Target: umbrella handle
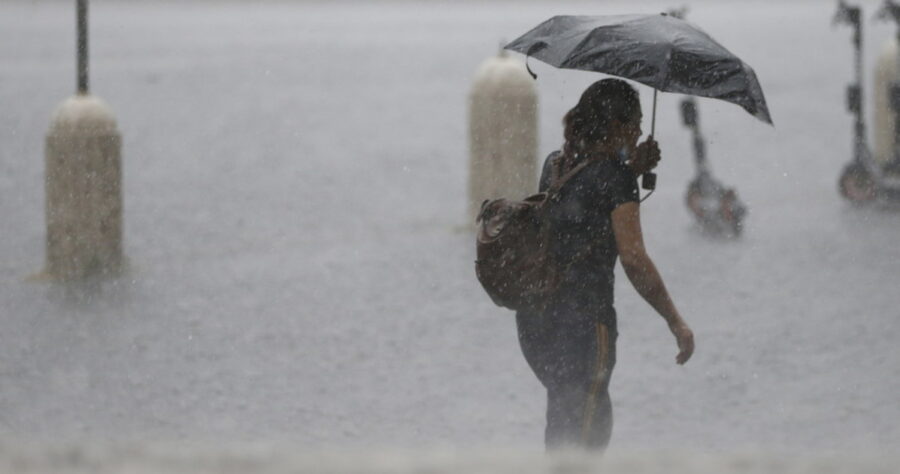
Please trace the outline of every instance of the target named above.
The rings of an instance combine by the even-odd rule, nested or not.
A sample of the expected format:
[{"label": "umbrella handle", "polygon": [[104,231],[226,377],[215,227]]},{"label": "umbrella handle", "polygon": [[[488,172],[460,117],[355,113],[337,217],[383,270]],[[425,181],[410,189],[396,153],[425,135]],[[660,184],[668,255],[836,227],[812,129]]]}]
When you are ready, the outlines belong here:
[{"label": "umbrella handle", "polygon": [[657,99],[657,95],[658,89],[654,88],[653,100],[652,115],[651,126],[651,130],[650,137],[653,137],[655,134],[655,123],[656,113]]},{"label": "umbrella handle", "polygon": [[529,47],[525,54],[525,64],[527,72],[531,75],[534,80],[536,80],[537,76],[531,69],[528,63],[530,56],[540,51],[548,46],[547,42],[541,41],[537,41]]},{"label": "umbrella handle", "polygon": [[528,63],[528,58],[529,60],[530,56],[526,56],[525,63],[526,69],[530,76],[535,80],[537,79],[537,75],[533,72]]}]

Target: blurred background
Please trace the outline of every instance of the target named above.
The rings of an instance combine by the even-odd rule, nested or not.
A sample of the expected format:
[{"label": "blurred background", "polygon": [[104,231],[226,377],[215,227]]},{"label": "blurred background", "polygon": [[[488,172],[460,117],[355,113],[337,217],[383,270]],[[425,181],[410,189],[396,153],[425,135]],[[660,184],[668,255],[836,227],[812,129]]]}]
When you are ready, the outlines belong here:
[{"label": "blurred background", "polygon": [[[852,118],[845,110],[845,85],[853,79],[851,31],[830,24],[837,5],[829,1],[547,2],[360,1],[356,2],[93,0],[90,9],[91,90],[110,104],[122,134],[125,272],[119,277],[68,283],[34,281],[44,264],[44,140],[53,110],[75,89],[75,2],[7,0],[0,3],[0,422],[0,437],[42,441],[117,440],[286,441],[307,447],[460,447],[509,446],[542,451],[545,394],[519,352],[512,312],[494,306],[474,278],[474,239],[467,226],[468,96],[477,67],[509,41],[554,14],[652,13],[688,5],[688,18],[756,69],[776,127],[761,124],[733,105],[706,99],[697,100],[711,168],[737,190],[750,210],[740,239],[715,239],[700,231],[684,204],[685,186],[694,173],[690,134],[681,122],[678,94],[660,94],[656,131],[663,153],[657,192],[641,205],[646,244],[683,315],[696,332],[697,351],[686,367],[675,366],[676,346],[664,323],[617,272],[618,360],[611,388],[616,422],[610,450],[681,447],[718,453],[746,449],[891,452],[900,442],[900,295],[900,216],[895,211],[850,206],[837,194],[837,176],[852,156]],[[540,159],[562,144],[561,118],[598,74],[561,71],[531,60],[537,79]],[[882,44],[896,33],[894,24],[871,20],[879,2],[864,0],[866,82]],[[647,119],[652,90],[639,86]]]}]

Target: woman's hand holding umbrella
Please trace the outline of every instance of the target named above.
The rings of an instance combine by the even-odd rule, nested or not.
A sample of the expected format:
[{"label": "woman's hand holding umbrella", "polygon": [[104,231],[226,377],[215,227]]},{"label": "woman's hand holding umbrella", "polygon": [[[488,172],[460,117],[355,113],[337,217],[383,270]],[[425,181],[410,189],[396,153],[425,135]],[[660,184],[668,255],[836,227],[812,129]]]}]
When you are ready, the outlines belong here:
[{"label": "woman's hand holding umbrella", "polygon": [[641,175],[654,169],[657,165],[661,158],[660,150],[657,142],[651,136],[637,146],[634,152],[634,157],[628,163],[628,165],[636,175]]}]

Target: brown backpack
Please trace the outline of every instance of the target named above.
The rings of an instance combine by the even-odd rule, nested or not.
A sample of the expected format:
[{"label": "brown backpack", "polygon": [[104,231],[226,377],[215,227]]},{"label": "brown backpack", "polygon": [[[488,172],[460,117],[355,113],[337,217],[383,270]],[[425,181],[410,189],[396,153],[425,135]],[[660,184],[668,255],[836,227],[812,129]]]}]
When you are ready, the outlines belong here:
[{"label": "brown backpack", "polygon": [[475,271],[478,279],[495,304],[514,310],[543,310],[558,287],[563,271],[558,262],[554,262],[548,248],[552,231],[548,219],[548,202],[558,194],[564,184],[593,161],[584,160],[560,178],[559,165],[552,167],[551,183],[547,190],[518,201],[503,199],[485,200],[477,218]]}]

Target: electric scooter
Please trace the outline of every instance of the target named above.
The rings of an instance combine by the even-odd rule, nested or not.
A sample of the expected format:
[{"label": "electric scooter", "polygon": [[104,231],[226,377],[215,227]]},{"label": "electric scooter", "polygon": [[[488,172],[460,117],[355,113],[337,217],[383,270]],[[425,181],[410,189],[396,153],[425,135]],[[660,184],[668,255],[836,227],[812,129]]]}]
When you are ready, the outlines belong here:
[{"label": "electric scooter", "polygon": [[746,207],[738,198],[734,189],[726,187],[712,176],[706,157],[705,141],[700,131],[696,101],[690,96],[682,101],[681,106],[683,124],[692,131],[696,170],[695,176],[689,184],[686,195],[686,202],[687,206],[705,232],[722,237],[738,237],[743,229],[743,220],[747,213]]},{"label": "electric scooter", "polygon": [[[863,91],[862,42],[863,33],[861,7],[848,5],[843,0],[839,0],[833,23],[850,25],[854,31],[853,39],[856,82],[847,87],[846,98],[848,111],[854,115],[854,140],[852,161],[845,167],[839,179],[839,193],[846,199],[852,203],[860,205],[882,202],[900,202],[900,177],[891,172],[891,163],[884,166],[875,160],[867,143],[863,104]],[[882,8],[878,16],[883,18],[890,16],[900,23],[900,7],[891,0],[885,0],[885,4]],[[891,101],[890,105],[896,116],[900,116],[900,84],[894,83],[889,94]],[[899,153],[895,144],[894,163],[898,160]],[[900,125],[895,130],[896,137],[900,140]]]}]

